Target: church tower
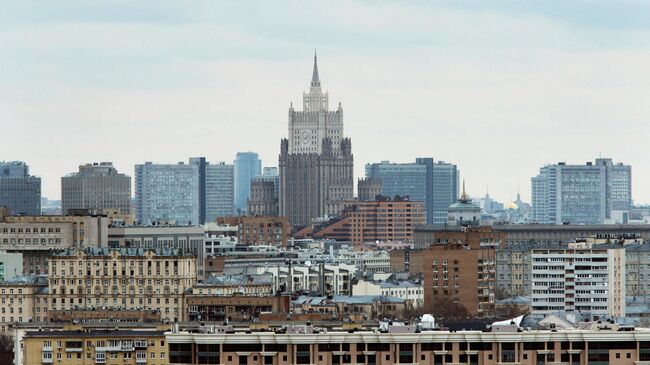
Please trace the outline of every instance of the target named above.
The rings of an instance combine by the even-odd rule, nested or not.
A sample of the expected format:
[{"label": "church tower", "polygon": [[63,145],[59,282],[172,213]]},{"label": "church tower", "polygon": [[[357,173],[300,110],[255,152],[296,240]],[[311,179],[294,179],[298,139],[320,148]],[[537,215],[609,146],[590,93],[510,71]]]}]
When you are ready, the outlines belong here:
[{"label": "church tower", "polygon": [[343,136],[343,111],[340,102],[336,110],[329,111],[329,94],[322,91],[316,54],[315,54],[311,81],[309,91],[303,94],[303,111],[296,111],[291,104],[288,115],[288,138],[282,140],[279,161],[280,185],[280,215],[287,217],[293,226],[302,226],[310,224],[312,219],[328,215],[337,215],[343,208],[343,202],[353,199],[353,159],[350,139]]}]

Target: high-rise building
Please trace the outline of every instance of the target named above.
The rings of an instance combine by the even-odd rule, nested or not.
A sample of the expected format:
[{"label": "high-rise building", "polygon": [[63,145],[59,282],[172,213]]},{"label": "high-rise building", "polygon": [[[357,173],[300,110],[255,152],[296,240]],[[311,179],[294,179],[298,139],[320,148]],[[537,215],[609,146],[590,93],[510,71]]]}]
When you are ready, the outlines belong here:
[{"label": "high-rise building", "polygon": [[0,162],[0,206],[8,207],[11,215],[41,215],[41,181],[40,177],[30,175],[28,165],[20,161],[14,161],[10,162]]},{"label": "high-rise building", "polygon": [[255,176],[260,175],[262,167],[261,161],[257,153],[251,152],[238,152],[234,164],[235,184],[234,188],[235,200],[235,209],[239,215],[247,214],[247,203],[251,189],[251,182]]},{"label": "high-rise building", "polygon": [[381,194],[385,196],[409,196],[411,201],[420,201],[425,203],[427,219],[427,224],[444,224],[447,220],[448,207],[456,202],[458,197],[459,177],[459,172],[456,165],[440,161],[434,162],[433,158],[417,158],[415,163],[393,163],[386,161],[366,165],[366,178],[375,179],[381,181]]},{"label": "high-rise building", "polygon": [[629,210],[632,204],[631,191],[631,165],[613,164],[611,159],[597,159],[595,163],[588,162],[584,165],[567,165],[562,162],[555,165],[548,165],[541,168],[539,174],[531,179],[533,216],[533,221],[537,223],[556,224],[570,223],[581,224],[596,224],[603,223],[612,217],[612,210]]},{"label": "high-rise building", "polygon": [[181,162],[177,164],[154,164],[150,162],[135,165],[136,220],[142,224],[151,224],[163,221],[181,224],[199,224],[199,166],[195,164],[185,164]]},{"label": "high-rise building", "polygon": [[106,210],[104,209],[116,210],[120,213],[130,214],[131,186],[131,178],[123,173],[118,173],[111,162],[96,163],[79,165],[79,171],[68,175],[61,178],[62,206],[62,212],[65,216],[72,209]]},{"label": "high-rise building", "polygon": [[316,58],[315,56],[310,91],[303,94],[303,111],[295,111],[292,104],[289,110],[289,122],[288,139],[282,139],[279,161],[280,191],[279,215],[287,217],[292,225],[308,225],[313,218],[337,214],[344,208],[344,202],[353,199],[353,156],[351,150],[351,140],[343,136],[343,111],[340,102],[336,111],[330,111],[328,107],[328,93],[322,93]]},{"label": "high-rise building", "polygon": [[207,164],[206,168],[205,207],[205,222],[214,222],[218,216],[232,216],[234,212],[234,169],[233,165],[226,164],[223,162],[213,164]]},{"label": "high-rise building", "polygon": [[377,179],[369,179],[359,179],[357,184],[357,188],[358,192],[357,197],[359,201],[371,201],[375,200],[378,195],[381,195],[381,182]]}]

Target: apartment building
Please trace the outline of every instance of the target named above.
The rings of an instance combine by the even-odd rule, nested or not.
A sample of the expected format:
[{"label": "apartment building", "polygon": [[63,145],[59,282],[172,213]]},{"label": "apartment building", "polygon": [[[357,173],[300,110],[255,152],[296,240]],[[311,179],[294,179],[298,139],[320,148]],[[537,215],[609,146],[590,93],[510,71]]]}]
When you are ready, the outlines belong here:
[{"label": "apartment building", "polygon": [[11,326],[17,323],[25,323],[35,321],[46,321],[48,310],[48,302],[46,294],[47,282],[45,277],[25,276],[19,276],[8,280],[0,282],[0,332],[5,333],[10,330]]},{"label": "apartment building", "polygon": [[183,312],[183,293],[197,283],[196,256],[174,249],[155,249],[127,248],[118,249],[98,248],[87,248],[83,250],[74,250],[70,249],[54,254],[49,261],[49,310],[96,309],[131,309],[154,310],[160,313],[162,320],[179,321]]},{"label": "apartment building", "polygon": [[530,243],[525,243],[521,244],[507,244],[502,246],[496,253],[497,274],[496,278],[497,298],[502,299],[513,296],[530,296],[531,292],[531,272],[532,264],[531,251],[534,245]]},{"label": "apartment building", "polygon": [[495,332],[467,331],[423,331],[419,333],[398,331],[385,333],[374,331],[318,331],[308,325],[293,329],[289,328],[286,332],[257,332],[248,330],[234,333],[204,333],[172,332],[166,334],[170,365],[200,364],[249,365],[272,365],[306,364],[323,365],[353,364],[379,365],[408,364],[432,365],[441,364],[471,364],[494,365],[508,363],[526,365],[549,364],[596,364],[635,365],[650,362],[650,331],[643,329],[628,331],[598,330],[513,331]]},{"label": "apartment building", "polygon": [[60,364],[73,365],[97,364],[118,365],[134,365],[138,364],[159,365],[167,365],[169,361],[164,331],[140,330],[91,330],[82,331],[67,330],[59,331],[29,331],[23,336],[22,341],[23,348],[22,357],[24,365]]},{"label": "apartment building", "polygon": [[614,245],[601,245],[589,247],[587,245],[571,244],[569,245],[558,245],[532,249],[531,253],[532,263],[532,294],[531,315],[540,317],[559,312],[586,315],[596,319],[606,317],[624,317],[626,288],[625,283],[625,251],[622,246]]},{"label": "apartment building", "polygon": [[422,284],[407,280],[397,281],[387,281],[375,282],[364,280],[358,280],[353,286],[353,296],[362,295],[387,296],[394,297],[408,301],[416,308],[423,306],[424,302],[424,290]]}]

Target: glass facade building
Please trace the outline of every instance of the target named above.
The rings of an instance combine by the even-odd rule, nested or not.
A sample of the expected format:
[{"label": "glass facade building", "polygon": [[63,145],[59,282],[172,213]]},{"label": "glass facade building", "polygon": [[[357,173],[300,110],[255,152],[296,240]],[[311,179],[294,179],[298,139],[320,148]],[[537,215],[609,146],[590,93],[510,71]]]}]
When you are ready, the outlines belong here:
[{"label": "glass facade building", "polygon": [[234,164],[234,204],[236,212],[241,215],[246,214],[247,207],[247,203],[250,193],[250,185],[253,178],[261,174],[262,164],[257,153],[251,152],[238,152]]},{"label": "glass facade building", "polygon": [[417,158],[415,163],[392,163],[388,161],[383,161],[379,163],[367,164],[365,168],[366,178],[375,179],[381,181],[381,194],[388,197],[401,196],[409,196],[411,201],[419,201],[425,203],[427,224],[444,224],[447,220],[448,207],[458,199],[459,173],[456,165],[439,161],[435,162],[432,158]]},{"label": "glass facade building", "polygon": [[29,169],[28,165],[20,161],[13,161],[11,162],[0,162],[0,206],[4,206],[9,208],[10,214],[15,215],[41,215],[41,178],[29,174]]}]

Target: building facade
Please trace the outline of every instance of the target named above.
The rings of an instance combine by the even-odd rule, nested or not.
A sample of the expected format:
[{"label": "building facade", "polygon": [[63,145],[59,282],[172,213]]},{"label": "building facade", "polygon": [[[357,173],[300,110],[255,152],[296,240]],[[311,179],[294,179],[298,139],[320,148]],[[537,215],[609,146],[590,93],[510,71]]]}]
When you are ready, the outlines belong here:
[{"label": "building facade", "polygon": [[357,197],[359,201],[374,201],[378,195],[381,195],[381,181],[376,179],[364,178],[366,179],[359,179],[357,184],[357,188],[358,192]]},{"label": "building facade", "polygon": [[287,217],[291,225],[298,226],[308,225],[312,219],[328,215],[337,215],[343,208],[343,202],[353,199],[353,157],[351,149],[351,140],[343,136],[343,110],[340,103],[336,111],[330,111],[328,105],[328,93],[322,93],[316,59],[314,57],[314,67],[309,93],[303,94],[303,111],[295,111],[292,105],[289,110],[289,122],[288,139],[282,139],[279,161],[280,193],[279,209],[281,216]]},{"label": "building facade", "polygon": [[625,249],[621,246],[599,246],[585,247],[569,245],[543,248],[534,248],[531,253],[532,263],[532,294],[531,315],[539,317],[554,313],[562,312],[570,315],[581,314],[596,319],[607,317],[624,317],[626,300],[625,269]]},{"label": "building facade", "polygon": [[71,209],[83,209],[101,211],[106,210],[115,210],[119,213],[124,214],[130,213],[131,197],[131,178],[124,174],[118,173],[111,162],[96,163],[80,165],[78,172],[70,174],[61,178],[62,215],[67,215]]},{"label": "building facade", "polygon": [[76,330],[50,331],[29,331],[22,337],[22,364],[27,365],[58,364],[62,363],[74,365],[97,364],[117,364],[134,365],[138,364],[165,365],[169,363],[165,341],[164,331],[144,330],[95,330],[91,329],[86,331]]},{"label": "building facade", "polygon": [[444,224],[447,219],[447,208],[457,200],[459,192],[459,172],[456,165],[440,161],[434,162],[433,158],[417,158],[415,163],[392,163],[385,161],[366,165],[366,178],[379,180],[381,184],[381,194],[385,196],[409,196],[412,201],[419,201],[425,203],[426,213],[426,220],[428,224]]},{"label": "building facade", "polygon": [[588,162],[584,165],[568,165],[562,162],[542,167],[539,174],[531,179],[532,195],[533,221],[537,223],[552,224],[601,224],[612,218],[612,210],[629,210],[632,204],[631,187],[631,167],[622,163],[614,164],[611,159],[598,158],[594,163]]},{"label": "building facade", "polygon": [[251,182],[253,178],[261,174],[262,170],[262,163],[257,153],[251,152],[238,152],[234,162],[234,169],[235,181],[234,190],[235,200],[234,204],[235,208],[235,213],[238,215],[243,215],[247,214],[249,196],[251,192]]},{"label": "building facade", "polygon": [[509,363],[528,365],[555,363],[633,365],[650,360],[650,333],[641,329],[633,331],[592,330],[522,331],[485,332],[475,331],[423,331],[419,333],[355,331],[336,331],[318,332],[307,328],[307,332],[297,333],[257,332],[226,334],[220,333],[210,334],[178,332],[166,334],[170,364],[223,364],[227,365],[262,364],[282,365],[295,364],[333,365],[346,363],[391,365],[396,364],[418,364],[425,365],[448,364],[474,364],[493,365]]},{"label": "building facade", "polygon": [[159,249],[155,250],[131,248],[125,249],[89,248],[82,250],[65,250],[52,256],[48,261],[49,310],[100,309],[110,309],[117,310],[126,309],[155,310],[163,320],[179,321],[183,313],[183,293],[194,285],[197,279],[196,256],[184,253],[176,249]]},{"label": "building facade", "polygon": [[217,224],[225,224],[237,227],[238,231],[237,237],[240,244],[253,245],[279,245],[286,246],[290,235],[291,231],[287,218],[283,217],[263,216],[241,216],[239,217],[221,217],[217,219]]},{"label": "building facade", "polygon": [[181,224],[198,224],[200,220],[199,208],[199,166],[192,164],[185,164],[181,162],[177,164],[155,164],[148,162],[135,166],[135,184],[136,220],[141,224],[148,225],[160,222],[167,222]]},{"label": "building facade", "polygon": [[0,206],[8,207],[11,215],[41,215],[41,178],[29,174],[29,167],[24,162],[14,161],[12,162],[0,162]]}]

